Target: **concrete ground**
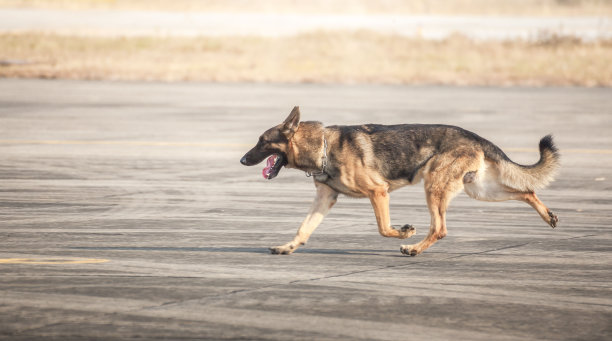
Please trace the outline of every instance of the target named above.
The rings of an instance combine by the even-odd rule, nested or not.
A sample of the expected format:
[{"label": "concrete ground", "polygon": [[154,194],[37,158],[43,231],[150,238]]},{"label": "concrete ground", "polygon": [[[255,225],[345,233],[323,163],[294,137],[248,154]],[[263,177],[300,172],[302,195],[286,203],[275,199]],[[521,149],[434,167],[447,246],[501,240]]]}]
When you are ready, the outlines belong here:
[{"label": "concrete ground", "polygon": [[[371,86],[167,84],[22,80],[2,79],[0,87],[0,339],[21,340],[243,339],[248,340],[414,340],[609,340],[612,336],[612,92],[608,89],[552,88],[464,88]],[[295,170],[283,170],[272,182],[261,178],[261,166],[243,167],[238,160],[264,129],[280,122],[294,105],[300,105],[304,120],[321,120],[327,124],[424,122],[462,125],[499,145],[517,162],[534,163],[539,137],[553,132],[564,159],[558,180],[538,195],[561,218],[558,228],[550,229],[529,206],[518,202],[491,203],[474,201],[462,193],[452,202],[448,215],[449,235],[420,256],[407,258],[399,253],[401,241],[379,237],[369,201],[342,197],[307,245],[290,256],[268,255],[267,247],[289,242],[304,216],[315,193],[310,179]],[[418,228],[414,240],[424,237],[429,221],[421,184],[395,191],[390,198],[393,224],[411,223]]]}]

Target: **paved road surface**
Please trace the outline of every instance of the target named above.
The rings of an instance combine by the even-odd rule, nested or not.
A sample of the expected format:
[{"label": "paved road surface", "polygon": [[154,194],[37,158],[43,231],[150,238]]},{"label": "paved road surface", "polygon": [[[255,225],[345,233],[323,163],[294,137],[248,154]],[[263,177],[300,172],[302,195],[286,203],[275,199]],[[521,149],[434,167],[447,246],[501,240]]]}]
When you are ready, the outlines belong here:
[{"label": "paved road surface", "polygon": [[[612,338],[612,130],[612,92],[607,89],[528,89],[360,86],[165,84],[21,80],[3,80],[0,88],[0,339],[19,340],[243,339],[248,340],[388,340],[411,339],[434,340],[603,340]],[[290,240],[315,194],[311,182],[299,172],[284,169],[272,182],[261,178],[260,167],[243,167],[237,161],[264,129],[279,122],[298,103],[305,119],[322,120],[329,124],[423,122],[459,124],[501,145],[515,161],[530,163],[537,159],[535,148],[540,137],[553,131],[563,154],[563,169],[557,181],[539,195],[559,216],[561,225],[554,230],[544,224],[531,208],[519,202],[479,203],[462,194],[452,202],[448,217],[449,236],[417,258],[400,255],[400,241],[379,237],[368,201],[342,198],[307,245],[291,256],[269,256],[266,248]],[[392,193],[391,214],[395,224],[413,223],[417,228],[417,238],[422,238],[429,222],[421,184]]]},{"label": "paved road surface", "polygon": [[239,35],[284,36],[323,30],[369,30],[386,34],[422,37],[426,39],[441,39],[457,33],[476,39],[537,39],[550,34],[571,35],[587,40],[612,38],[612,17],[498,17],[464,16],[405,15],[373,14],[368,15],[243,13],[164,12],[146,11],[111,11],[99,10],[77,11],[16,9],[0,9],[0,31],[41,31],[67,34],[124,35],[216,36]]}]

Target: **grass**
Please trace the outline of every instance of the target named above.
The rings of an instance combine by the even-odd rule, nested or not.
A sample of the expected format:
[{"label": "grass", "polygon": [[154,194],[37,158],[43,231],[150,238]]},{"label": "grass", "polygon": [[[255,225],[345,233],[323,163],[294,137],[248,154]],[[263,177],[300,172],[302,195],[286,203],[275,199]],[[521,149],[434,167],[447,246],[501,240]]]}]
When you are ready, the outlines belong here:
[{"label": "grass", "polygon": [[0,0],[0,7],[17,7],[63,9],[157,10],[186,11],[254,12],[309,13],[390,13],[421,14],[460,15],[506,15],[529,16],[576,16],[580,15],[601,16],[612,16],[612,1],[608,0],[414,0],[410,1],[400,0],[336,0],[332,1],[324,0],[297,1],[291,0],[171,0],[16,0]]},{"label": "grass", "polygon": [[281,38],[249,37],[227,37],[221,38],[199,37],[95,37],[67,36],[31,33],[0,34],[0,60],[21,62],[0,64],[0,77],[81,79],[104,80],[206,81],[211,82],[289,82],[411,84],[484,85],[575,86],[612,86],[612,41],[586,43],[573,39],[552,36],[535,43],[519,41],[499,42],[475,42],[460,36],[454,36],[442,41],[433,41],[360,31],[356,32],[321,32]]}]

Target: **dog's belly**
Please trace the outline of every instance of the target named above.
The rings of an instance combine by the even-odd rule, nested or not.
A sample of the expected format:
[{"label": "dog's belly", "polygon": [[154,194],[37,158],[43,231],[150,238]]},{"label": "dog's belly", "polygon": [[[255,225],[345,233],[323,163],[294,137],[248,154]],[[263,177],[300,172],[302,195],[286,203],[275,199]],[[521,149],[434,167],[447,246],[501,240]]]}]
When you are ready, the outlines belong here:
[{"label": "dog's belly", "polygon": [[390,192],[405,186],[415,184],[421,181],[422,177],[421,172],[418,172],[416,176],[412,180],[412,182],[407,179],[403,179],[387,180],[383,182],[383,184],[371,186],[363,186],[363,182],[359,181],[347,181],[347,178],[342,181],[342,177],[333,179],[326,176],[325,178],[315,177],[315,181],[323,183],[327,185],[336,191],[349,197],[360,198],[368,197],[369,193],[383,186],[387,185],[387,191]]},{"label": "dog's belly", "polygon": [[337,192],[345,195],[351,197],[358,198],[362,198],[367,197],[367,192],[363,189],[348,185],[339,179],[335,178],[333,179],[328,177],[324,182],[316,178],[315,177],[315,181],[323,183],[330,187]]},{"label": "dog's belly", "polygon": [[512,193],[515,193],[516,191],[502,184],[499,179],[499,172],[494,162],[489,161],[485,161],[476,172],[472,181],[464,184],[464,190],[468,196],[478,200],[487,201],[504,201],[509,199]]},{"label": "dog's belly", "polygon": [[419,177],[415,177],[411,183],[408,179],[403,179],[393,180],[388,182],[389,184],[388,192],[390,192],[405,186],[414,184],[419,182],[422,179]]}]

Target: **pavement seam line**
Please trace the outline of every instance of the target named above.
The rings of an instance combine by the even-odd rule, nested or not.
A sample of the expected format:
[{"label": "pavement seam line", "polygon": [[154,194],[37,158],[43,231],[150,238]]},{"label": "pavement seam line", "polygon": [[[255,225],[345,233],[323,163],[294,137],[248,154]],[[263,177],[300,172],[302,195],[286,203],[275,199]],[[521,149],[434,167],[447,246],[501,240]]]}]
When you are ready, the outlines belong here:
[{"label": "pavement seam line", "polygon": [[[348,273],[325,276],[314,278],[301,280],[297,280],[287,283],[290,284],[297,284],[295,283],[314,281],[327,279],[332,278],[344,277],[356,274],[374,271],[418,265],[431,262],[435,262],[442,261],[470,256],[476,256],[488,253],[493,252],[525,246],[530,244],[533,242],[527,242],[525,243],[517,244],[484,251],[469,253],[456,255],[434,260],[426,260],[418,262],[414,262],[406,264],[392,265],[370,269],[355,271]],[[588,234],[590,235],[576,236],[559,240],[568,240],[588,237],[597,235]]]},{"label": "pavement seam line", "polygon": [[[238,143],[225,143],[203,142],[190,142],[150,141],[133,141],[109,140],[105,141],[69,140],[0,140],[0,145],[15,145],[24,144],[47,145],[88,145],[131,146],[154,147],[209,147],[232,148],[247,148],[252,146],[252,144]],[[598,149],[578,148],[562,149],[563,154],[612,154],[612,149]],[[511,147],[501,148],[506,151],[517,152],[531,152],[535,153],[540,152],[535,148]]]},{"label": "pavement seam line", "polygon": [[9,145],[23,144],[46,145],[85,145],[134,146],[157,147],[227,147],[232,148],[237,147],[241,148],[246,147],[251,147],[251,144],[233,143],[196,142],[180,142],[158,141],[131,141],[109,140],[104,141],[100,140],[96,141],[78,140],[0,140],[0,144]]},{"label": "pavement seam line", "polygon": [[486,250],[481,252],[475,253],[456,255],[440,259],[432,260],[426,260],[404,264],[387,266],[355,271],[327,276],[323,276],[306,279],[295,280],[284,283],[280,283],[258,287],[251,289],[245,289],[235,290],[227,293],[189,300],[182,301],[168,302],[153,306],[136,309],[137,310],[155,309],[166,306],[183,304],[190,302],[199,302],[205,304],[207,303],[202,301],[214,300],[238,294],[254,292],[271,288],[278,287],[289,286],[294,284],[311,282],[333,278],[345,277],[357,274],[381,270],[411,266],[424,263],[442,261],[466,256],[484,254],[482,253],[492,252],[504,249],[519,247],[529,244],[530,243],[525,243],[516,245],[490,250]]}]

